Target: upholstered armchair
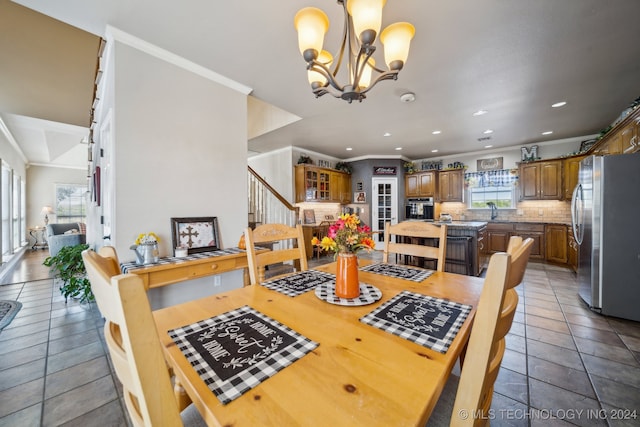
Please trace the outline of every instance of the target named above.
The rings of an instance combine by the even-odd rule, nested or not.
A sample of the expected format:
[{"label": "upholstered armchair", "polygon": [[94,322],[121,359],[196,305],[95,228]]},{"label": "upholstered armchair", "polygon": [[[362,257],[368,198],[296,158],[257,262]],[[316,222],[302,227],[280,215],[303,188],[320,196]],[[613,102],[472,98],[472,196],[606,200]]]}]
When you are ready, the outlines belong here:
[{"label": "upholstered armchair", "polygon": [[50,256],[55,256],[63,246],[73,246],[86,243],[86,234],[85,224],[81,223],[59,223],[57,224],[48,224],[46,227],[46,235]]}]

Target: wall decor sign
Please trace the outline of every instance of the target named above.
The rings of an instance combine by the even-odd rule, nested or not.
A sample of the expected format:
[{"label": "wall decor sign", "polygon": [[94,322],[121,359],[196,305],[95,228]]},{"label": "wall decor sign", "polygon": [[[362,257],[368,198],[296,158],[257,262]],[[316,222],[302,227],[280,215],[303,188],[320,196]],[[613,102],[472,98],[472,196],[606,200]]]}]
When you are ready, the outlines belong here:
[{"label": "wall decor sign", "polygon": [[391,166],[374,166],[373,169],[373,175],[396,175],[397,173],[397,167]]},{"label": "wall decor sign", "polygon": [[441,170],[443,167],[443,162],[444,161],[441,160],[437,161],[423,161],[421,164],[421,170]]},{"label": "wall decor sign", "polygon": [[189,217],[185,218],[171,218],[173,247],[188,247],[188,254],[210,251],[214,251],[220,249],[218,233],[218,226],[217,217]]},{"label": "wall decor sign", "polygon": [[353,201],[354,199],[354,203],[366,203],[366,193],[364,192],[356,192],[355,191]]},{"label": "wall decor sign", "polygon": [[477,171],[483,171],[498,170],[503,169],[503,157],[492,157],[494,158],[478,159],[477,162]]},{"label": "wall decor sign", "polygon": [[521,160],[524,161],[533,161],[539,158],[538,155],[538,146],[536,145],[532,145],[529,150],[527,147],[521,147]]},{"label": "wall decor sign", "polygon": [[315,224],[316,222],[315,213],[313,209],[304,209],[303,212],[304,224]]}]

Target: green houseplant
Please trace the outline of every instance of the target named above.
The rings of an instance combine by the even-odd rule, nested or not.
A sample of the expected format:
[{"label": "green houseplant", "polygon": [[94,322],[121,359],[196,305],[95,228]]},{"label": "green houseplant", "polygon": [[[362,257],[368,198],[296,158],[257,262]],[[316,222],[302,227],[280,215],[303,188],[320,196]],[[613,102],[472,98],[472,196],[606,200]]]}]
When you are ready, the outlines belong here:
[{"label": "green houseplant", "polygon": [[65,246],[54,256],[47,257],[43,263],[45,266],[54,267],[56,271],[55,277],[61,279],[63,283],[60,287],[60,291],[65,298],[65,303],[69,297],[75,298],[79,298],[80,302],[90,302],[95,300],[94,296],[92,292],[89,279],[86,276],[86,271],[82,257],[82,251],[88,249],[89,244],[80,244],[71,246]]}]

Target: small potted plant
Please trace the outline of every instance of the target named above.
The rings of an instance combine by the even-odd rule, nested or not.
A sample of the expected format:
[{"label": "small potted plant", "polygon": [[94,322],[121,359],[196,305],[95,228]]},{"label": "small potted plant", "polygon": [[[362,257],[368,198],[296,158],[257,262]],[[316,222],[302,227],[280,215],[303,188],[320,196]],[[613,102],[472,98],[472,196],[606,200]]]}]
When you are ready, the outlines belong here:
[{"label": "small potted plant", "polygon": [[60,279],[62,283],[60,290],[65,299],[65,304],[69,297],[74,298],[78,298],[80,302],[93,302],[95,298],[91,289],[90,282],[86,275],[86,271],[82,256],[82,252],[88,248],[89,244],[77,244],[79,245],[65,246],[54,256],[47,257],[43,262],[44,266],[53,267],[56,269],[55,277]]},{"label": "small potted plant", "polygon": [[335,168],[336,170],[344,172],[348,174],[351,174],[352,172],[352,166],[345,162],[337,162]]}]

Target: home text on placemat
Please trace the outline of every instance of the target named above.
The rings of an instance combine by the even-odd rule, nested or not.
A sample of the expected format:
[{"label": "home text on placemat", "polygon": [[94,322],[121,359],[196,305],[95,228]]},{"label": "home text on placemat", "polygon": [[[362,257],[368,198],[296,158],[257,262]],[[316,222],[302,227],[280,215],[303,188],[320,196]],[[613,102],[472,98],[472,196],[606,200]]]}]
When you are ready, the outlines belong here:
[{"label": "home text on placemat", "polygon": [[197,352],[202,356],[209,366],[213,367],[221,380],[226,380],[232,377],[239,371],[244,369],[290,345],[295,342],[295,338],[265,323],[252,313],[247,313],[241,317],[221,323],[195,334],[185,337]]},{"label": "home text on placemat", "polygon": [[442,353],[446,352],[453,341],[472,308],[471,306],[407,291],[403,291],[360,319],[364,323]]},{"label": "home text on placemat", "polygon": [[293,363],[317,347],[318,343],[312,341],[277,321],[248,306],[244,306],[232,311],[179,328],[169,331],[169,335],[203,381],[222,403],[226,404]]},{"label": "home text on placemat", "polygon": [[432,275],[434,271],[394,264],[384,263],[373,263],[375,264],[370,264],[361,268],[360,270],[391,277],[420,282]]},{"label": "home text on placemat", "polygon": [[434,299],[416,298],[407,296],[384,308],[377,316],[385,318],[409,329],[427,334],[437,339],[444,339],[450,328],[458,317],[463,312],[462,308],[446,307],[447,301]]},{"label": "home text on placemat", "polygon": [[308,270],[306,271],[298,272],[279,279],[263,282],[262,285],[268,288],[285,294],[289,296],[296,296],[315,288],[319,285],[330,281],[335,280],[335,276],[331,274],[314,270]]}]

